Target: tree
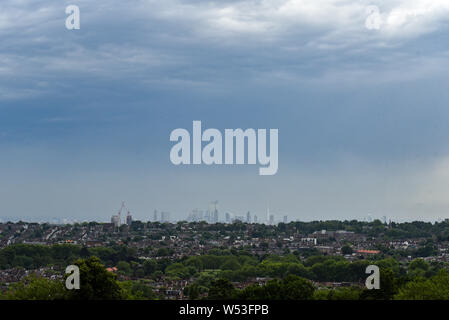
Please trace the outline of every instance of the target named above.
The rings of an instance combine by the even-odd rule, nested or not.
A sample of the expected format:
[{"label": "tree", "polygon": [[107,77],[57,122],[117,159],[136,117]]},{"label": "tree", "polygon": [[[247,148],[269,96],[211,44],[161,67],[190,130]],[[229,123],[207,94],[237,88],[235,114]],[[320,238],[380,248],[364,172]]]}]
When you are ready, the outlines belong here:
[{"label": "tree", "polygon": [[399,293],[395,297],[395,299],[402,300],[449,300],[449,275],[448,271],[444,270],[440,270],[440,272],[435,276],[429,279],[419,278],[409,282],[404,287],[400,289]]},{"label": "tree", "polygon": [[425,277],[430,268],[430,266],[424,259],[420,258],[413,260],[409,265],[409,271],[408,273],[410,277],[414,278],[421,277]]},{"label": "tree", "polygon": [[69,294],[69,299],[82,300],[113,300],[124,299],[126,298],[124,292],[117,281],[116,276],[112,273],[107,271],[104,266],[97,257],[91,257],[87,259],[80,259],[74,262],[74,265],[78,266],[80,271],[80,290],[71,290]]},{"label": "tree", "polygon": [[165,270],[166,276],[171,277],[176,277],[184,279],[189,277],[196,272],[195,268],[191,266],[187,267],[180,263],[174,263],[168,266],[167,266]]},{"label": "tree", "polygon": [[311,300],[313,297],[315,289],[311,282],[303,278],[293,275],[289,275],[280,281],[280,295],[282,300]]},{"label": "tree", "polygon": [[341,250],[342,254],[346,255],[350,254],[354,253],[353,252],[352,248],[348,245],[346,245],[342,247]]},{"label": "tree", "polygon": [[64,286],[63,282],[59,280],[52,280],[32,275],[24,278],[20,282],[14,283],[10,289],[6,292],[5,299],[10,300],[60,300],[65,299],[67,295],[67,291]]},{"label": "tree", "polygon": [[168,249],[164,247],[163,248],[159,248],[157,251],[156,256],[160,257],[163,256],[168,256],[170,254]]},{"label": "tree", "polygon": [[187,295],[190,300],[194,300],[199,298],[200,297],[200,293],[199,286],[195,283],[194,283],[190,285],[184,288],[184,294]]},{"label": "tree", "polygon": [[88,248],[85,246],[83,246],[80,251],[80,257],[83,258],[88,258],[90,254],[89,253]]},{"label": "tree", "polygon": [[126,293],[126,299],[131,300],[150,300],[155,298],[155,295],[151,286],[150,286],[146,283],[142,281],[124,281],[119,283],[122,288]]},{"label": "tree", "polygon": [[241,300],[267,300],[266,294],[264,285],[263,287],[257,284],[254,284],[247,287],[238,293],[238,299]]},{"label": "tree", "polygon": [[157,263],[156,261],[152,259],[147,259],[149,260],[145,260],[145,261],[143,264],[143,268],[146,276],[148,276],[154,273],[157,269]]},{"label": "tree", "polygon": [[327,289],[315,291],[314,298],[316,300],[357,300],[359,299],[361,290],[357,287],[352,287],[344,288],[346,287],[343,288]]},{"label": "tree", "polygon": [[244,300],[313,300],[315,288],[310,281],[294,275],[289,275],[280,281],[275,279],[267,282],[263,287],[256,284],[247,287],[238,293],[237,298]]},{"label": "tree", "polygon": [[218,279],[211,282],[211,286],[210,286],[208,295],[208,299],[213,300],[221,300],[230,299],[234,298],[234,297],[236,293],[236,289],[235,288],[229,280],[225,279]]},{"label": "tree", "polygon": [[227,261],[221,265],[221,269],[226,270],[237,270],[241,268],[241,266],[237,259],[238,258],[232,257],[228,259],[227,260]]},{"label": "tree", "polygon": [[119,261],[117,265],[118,271],[126,275],[129,275],[131,272],[131,267],[129,263],[125,261]]},{"label": "tree", "polygon": [[437,254],[438,252],[437,248],[433,245],[433,244],[429,243],[424,246],[420,247],[415,250],[414,255],[417,257],[427,257],[432,256]]},{"label": "tree", "polygon": [[360,296],[360,299],[365,300],[392,300],[398,292],[398,281],[395,276],[394,272],[390,269],[384,269],[380,268],[380,289],[373,289],[369,290],[366,288],[363,290]]}]

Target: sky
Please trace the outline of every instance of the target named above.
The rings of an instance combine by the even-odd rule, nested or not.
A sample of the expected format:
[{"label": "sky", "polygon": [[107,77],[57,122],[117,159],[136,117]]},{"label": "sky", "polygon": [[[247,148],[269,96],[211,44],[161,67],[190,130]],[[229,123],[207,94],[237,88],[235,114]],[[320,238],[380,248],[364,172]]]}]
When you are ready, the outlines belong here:
[{"label": "sky", "polygon": [[[449,218],[449,2],[445,0],[263,0],[254,1],[115,0],[1,0],[0,8],[0,219],[38,221],[52,219],[108,221],[125,200],[135,219],[150,220],[155,209],[171,212],[172,218],[183,219],[193,208],[207,209],[211,201],[218,200],[221,217],[227,211],[241,216],[248,211],[264,218],[267,207],[280,219],[286,214],[292,220],[363,219],[385,217],[397,221],[424,220],[428,221]],[[228,166],[174,166],[170,161],[170,131],[183,127],[191,132],[193,120],[201,120],[204,128],[275,128],[279,130],[279,170],[275,176],[258,176],[258,165]],[[80,30],[66,30],[67,5],[77,5],[80,9]]]}]

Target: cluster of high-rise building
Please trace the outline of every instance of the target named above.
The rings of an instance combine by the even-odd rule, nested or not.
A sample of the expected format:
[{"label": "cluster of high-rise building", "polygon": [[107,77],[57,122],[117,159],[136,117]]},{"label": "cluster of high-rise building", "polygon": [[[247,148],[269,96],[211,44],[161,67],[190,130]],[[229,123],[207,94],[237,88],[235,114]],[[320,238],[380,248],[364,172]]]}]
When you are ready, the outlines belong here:
[{"label": "cluster of high-rise building", "polygon": [[237,221],[249,223],[256,223],[258,222],[258,218],[257,215],[252,216],[249,210],[246,214],[247,215],[234,215],[234,214],[230,212],[226,212],[225,217],[225,222],[228,223],[232,223]]},{"label": "cluster of high-rise building", "polygon": [[[194,209],[187,215],[187,221],[192,222],[197,222],[204,221],[208,223],[216,223],[220,222],[227,223],[233,223],[239,221],[249,223],[265,223],[273,226],[275,223],[281,221],[275,221],[275,215],[269,212],[271,211],[267,207],[266,220],[262,219],[259,220],[257,215],[252,215],[250,211],[242,215],[237,215],[231,212],[225,212],[223,217],[220,216],[218,208],[218,201],[211,201],[207,210]],[[111,223],[113,223],[115,227],[120,227],[122,224],[122,220],[121,216],[124,209],[127,209],[127,214],[125,224],[130,225],[132,224],[132,217],[124,202],[122,202],[122,205],[117,214],[111,217]],[[152,220],[154,222],[158,222],[163,223],[168,222],[172,222],[169,212],[154,210]],[[282,222],[287,223],[288,221],[288,216],[284,214]]]},{"label": "cluster of high-rise building", "polygon": [[208,209],[204,211],[199,209],[195,209],[190,212],[187,218],[187,222],[188,221],[194,222],[205,221],[209,223],[216,223],[221,221],[220,218],[218,208],[218,201],[212,201],[209,205]]},{"label": "cluster of high-rise building", "polygon": [[132,216],[128,208],[126,207],[124,202],[122,202],[122,205],[117,214],[118,215],[113,215],[111,218],[111,223],[114,224],[114,227],[118,228],[122,225],[121,216],[123,210],[126,209],[127,211],[127,213],[125,223],[127,225],[131,225],[132,223]]},{"label": "cluster of high-rise building", "polygon": [[[151,221],[155,222],[159,222],[163,223],[167,222],[171,222],[170,216],[170,212],[154,210],[153,217]],[[119,210],[118,214],[111,217],[111,223],[113,223],[115,227],[119,227],[122,225],[121,218],[121,210]],[[127,225],[131,225],[133,220],[131,215],[129,211],[128,212],[125,222]]]},{"label": "cluster of high-rise building", "polygon": [[[249,210],[246,214],[238,215],[228,211],[224,213],[223,217],[220,216],[218,209],[218,201],[212,201],[209,206],[207,210],[194,209],[189,213],[187,217],[187,221],[191,222],[195,222],[204,221],[210,223],[218,223],[216,222],[230,223],[237,222],[237,221],[249,223],[265,223],[273,225],[276,223],[274,214],[270,214],[269,209],[267,209],[267,217],[265,221],[259,219],[257,215],[252,215]],[[288,221],[288,216],[284,214],[282,222],[287,223]]]},{"label": "cluster of high-rise building", "polygon": [[165,211],[161,211],[159,212],[158,210],[154,210],[153,217],[153,222],[162,222],[160,223],[170,222],[170,213]]}]

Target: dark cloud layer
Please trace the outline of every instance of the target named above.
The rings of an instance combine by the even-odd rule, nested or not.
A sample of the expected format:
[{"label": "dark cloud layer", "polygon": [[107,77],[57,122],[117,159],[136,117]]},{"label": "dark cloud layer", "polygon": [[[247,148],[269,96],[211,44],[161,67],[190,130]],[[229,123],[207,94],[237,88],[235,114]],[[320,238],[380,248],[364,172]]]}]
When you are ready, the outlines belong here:
[{"label": "dark cloud layer", "polygon": [[[8,194],[2,216],[61,216],[74,219],[107,218],[115,205],[125,198],[143,220],[155,208],[167,209],[180,217],[193,207],[206,206],[209,200],[222,200],[222,210],[263,212],[268,198],[275,211],[300,219],[391,215],[400,218],[436,218],[445,215],[447,185],[444,180],[449,147],[447,75],[449,47],[447,39],[449,6],[443,1],[285,1],[102,1],[3,0],[0,5],[0,144],[2,154],[0,170],[5,177],[0,188]],[[206,126],[220,129],[241,127],[280,128],[279,175],[264,179],[258,177],[256,168],[174,168],[168,160],[170,131],[179,127],[190,127],[193,120],[202,120]],[[81,30],[65,30],[65,6],[76,3],[81,8]],[[379,31],[365,28],[366,6],[379,5],[382,22]],[[229,191],[237,184],[242,187],[237,194]]]}]

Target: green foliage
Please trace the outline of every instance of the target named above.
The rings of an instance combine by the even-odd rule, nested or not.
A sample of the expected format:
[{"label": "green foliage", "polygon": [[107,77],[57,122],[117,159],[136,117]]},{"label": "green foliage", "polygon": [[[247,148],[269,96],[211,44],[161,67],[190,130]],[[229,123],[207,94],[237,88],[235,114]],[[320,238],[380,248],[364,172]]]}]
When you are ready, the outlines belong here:
[{"label": "green foliage", "polygon": [[429,272],[431,272],[431,268],[429,263],[428,263],[424,260],[420,258],[418,258],[410,262],[408,270],[408,276],[411,278],[417,278],[422,277],[422,278],[426,277]]},{"label": "green foliage", "polygon": [[118,283],[114,274],[106,270],[104,266],[97,257],[91,257],[87,259],[80,259],[74,262],[73,264],[78,266],[80,271],[80,290],[73,290],[69,291],[69,298],[77,300],[114,300],[126,298],[125,293]]},{"label": "green foliage", "polygon": [[152,259],[147,259],[149,260],[145,260],[143,264],[144,274],[147,276],[152,275],[157,269],[157,263],[156,261]]},{"label": "green foliage", "polygon": [[152,287],[148,284],[143,281],[126,281],[118,283],[123,291],[124,291],[124,295],[127,300],[150,300],[155,299],[156,295],[155,295]]},{"label": "green foliage", "polygon": [[0,269],[7,269],[17,267],[21,267],[27,269],[35,269],[50,265],[54,265],[64,267],[70,264],[75,260],[81,258],[86,258],[90,256],[97,256],[104,263],[111,266],[115,265],[120,261],[124,261],[129,262],[137,260],[135,249],[126,246],[104,247],[87,248],[76,245],[66,244],[58,244],[50,246],[21,244],[15,244],[4,248],[0,250]]},{"label": "green foliage", "polygon": [[373,289],[369,290],[366,288],[361,292],[360,299],[365,300],[392,300],[397,293],[399,288],[398,285],[398,280],[395,276],[394,272],[390,269],[380,269],[380,289]]},{"label": "green foliage", "polygon": [[45,278],[33,276],[28,276],[21,281],[13,284],[12,285],[5,294],[4,299],[9,300],[61,300],[67,298],[67,291],[62,281],[58,280],[50,280]]},{"label": "green foliage", "polygon": [[213,281],[212,280],[209,290],[208,295],[208,299],[212,300],[216,300],[231,299],[235,296],[236,292],[235,288],[229,280],[225,279],[218,279]]},{"label": "green foliage", "polygon": [[196,271],[194,267],[190,266],[186,266],[181,263],[176,263],[169,265],[165,270],[165,274],[169,277],[174,277],[184,279],[184,278],[188,278],[193,275]]},{"label": "green foliage", "polygon": [[237,270],[241,268],[241,266],[237,258],[233,256],[231,256],[222,264],[220,268],[224,270]]},{"label": "green foliage", "polygon": [[121,273],[126,275],[130,275],[131,273],[131,266],[128,262],[124,261],[119,261],[117,265],[118,271]]},{"label": "green foliage", "polygon": [[250,286],[237,293],[237,298],[244,300],[309,300],[313,299],[315,289],[310,281],[294,275],[290,275],[280,280],[276,280],[276,279],[268,281],[263,287],[256,284]]},{"label": "green foliage", "polygon": [[165,256],[169,256],[170,254],[169,248],[168,250],[167,248],[163,247],[164,248],[159,248],[157,251],[156,256],[161,257]]},{"label": "green foliage", "polygon": [[348,245],[346,245],[342,247],[341,250],[342,254],[346,255],[350,254],[354,253],[353,252],[352,248]]},{"label": "green foliage", "polygon": [[344,288],[327,289],[323,289],[315,291],[314,298],[316,300],[358,300],[360,299],[361,289],[357,287],[342,287]]},{"label": "green foliage", "polygon": [[199,285],[195,283],[194,284],[184,287],[184,294],[187,295],[190,300],[195,300],[199,298],[200,296],[201,290]]},{"label": "green foliage", "polygon": [[67,265],[80,255],[81,247],[73,245],[57,245],[49,246],[20,244],[16,244],[14,245],[8,246],[0,250],[0,269],[6,269],[16,267],[21,267],[27,269],[35,269],[52,264]]},{"label": "green foliage", "polygon": [[437,275],[430,278],[431,279],[418,278],[414,280],[407,283],[404,287],[400,289],[398,294],[395,297],[395,299],[402,300],[449,300],[449,272],[445,270],[441,270]]}]

